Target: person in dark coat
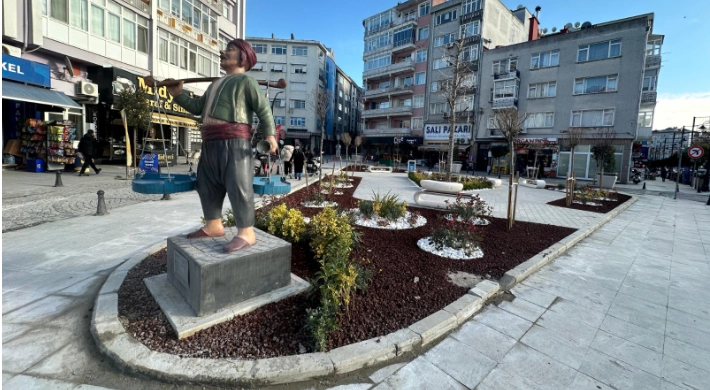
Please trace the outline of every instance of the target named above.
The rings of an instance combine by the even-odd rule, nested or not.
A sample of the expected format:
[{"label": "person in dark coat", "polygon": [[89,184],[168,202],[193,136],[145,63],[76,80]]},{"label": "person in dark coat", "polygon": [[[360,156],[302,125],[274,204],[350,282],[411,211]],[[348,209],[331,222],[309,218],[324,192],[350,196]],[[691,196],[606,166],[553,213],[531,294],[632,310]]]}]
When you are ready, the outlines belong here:
[{"label": "person in dark coat", "polygon": [[293,163],[294,171],[294,175],[296,179],[301,180],[304,164],[306,159],[305,155],[301,149],[300,146],[296,146],[290,161]]},{"label": "person in dark coat", "polygon": [[94,154],[97,149],[97,141],[94,134],[94,130],[88,130],[86,134],[81,138],[78,149],[82,153],[84,160],[79,176],[88,175],[84,173],[90,165],[98,175],[102,169],[96,167],[93,160]]},{"label": "person in dark coat", "polygon": [[666,179],[668,174],[668,171],[664,165],[661,169],[661,174],[662,180],[664,183]]}]

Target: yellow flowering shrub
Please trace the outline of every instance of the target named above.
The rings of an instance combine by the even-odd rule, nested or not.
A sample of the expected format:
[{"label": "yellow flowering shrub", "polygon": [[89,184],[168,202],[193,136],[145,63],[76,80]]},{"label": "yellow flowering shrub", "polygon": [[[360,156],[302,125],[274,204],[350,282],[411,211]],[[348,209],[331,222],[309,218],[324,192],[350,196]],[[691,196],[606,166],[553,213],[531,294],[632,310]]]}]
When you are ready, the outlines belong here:
[{"label": "yellow flowering shrub", "polygon": [[273,234],[290,242],[297,242],[303,237],[306,232],[306,226],[303,214],[297,209],[288,208],[285,204],[280,204],[269,211],[268,226],[268,231]]}]

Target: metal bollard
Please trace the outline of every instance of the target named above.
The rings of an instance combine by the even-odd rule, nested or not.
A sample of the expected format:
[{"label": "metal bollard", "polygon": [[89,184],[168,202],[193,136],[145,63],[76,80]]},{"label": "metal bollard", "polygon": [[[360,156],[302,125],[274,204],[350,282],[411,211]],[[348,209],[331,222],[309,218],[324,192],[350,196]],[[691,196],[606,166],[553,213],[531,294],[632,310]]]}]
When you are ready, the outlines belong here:
[{"label": "metal bollard", "polygon": [[644,181],[643,186],[643,188],[641,189],[646,190],[646,184]]},{"label": "metal bollard", "polygon": [[105,192],[102,190],[97,191],[98,199],[97,211],[96,215],[100,216],[104,215],[109,214],[107,210],[105,202],[104,197]]},{"label": "metal bollard", "polygon": [[166,193],[165,193],[161,199],[162,200],[171,200],[170,194]]},{"label": "metal bollard", "polygon": [[62,171],[58,170],[54,172],[56,173],[56,175],[55,179],[55,183],[54,187],[63,187],[63,185],[61,177],[61,172]]}]

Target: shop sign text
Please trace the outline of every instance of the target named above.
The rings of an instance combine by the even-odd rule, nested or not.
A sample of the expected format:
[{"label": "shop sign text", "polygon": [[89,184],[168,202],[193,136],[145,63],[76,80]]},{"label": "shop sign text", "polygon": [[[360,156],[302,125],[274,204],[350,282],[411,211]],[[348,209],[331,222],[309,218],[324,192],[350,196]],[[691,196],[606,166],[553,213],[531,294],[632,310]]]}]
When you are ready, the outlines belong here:
[{"label": "shop sign text", "polygon": [[190,114],[189,112],[177,104],[173,102],[173,96],[167,92],[167,87],[164,86],[157,89],[159,99],[156,101],[154,97],[155,93],[154,89],[146,84],[144,78],[139,76],[137,77],[138,81],[138,87],[146,91],[147,94],[150,95],[149,102],[151,106],[162,109],[176,112],[186,114]]},{"label": "shop sign text", "polygon": [[[450,125],[446,124],[426,124],[424,127],[424,140],[448,140],[450,133]],[[456,124],[454,128],[454,139],[471,139],[471,124]]]}]

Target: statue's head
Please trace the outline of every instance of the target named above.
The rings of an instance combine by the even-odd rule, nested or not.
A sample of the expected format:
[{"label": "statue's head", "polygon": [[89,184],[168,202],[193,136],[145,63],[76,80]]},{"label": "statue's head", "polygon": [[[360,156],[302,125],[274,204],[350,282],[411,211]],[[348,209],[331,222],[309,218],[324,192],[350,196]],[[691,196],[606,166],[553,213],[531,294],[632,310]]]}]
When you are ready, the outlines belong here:
[{"label": "statue's head", "polygon": [[256,63],[256,53],[250,44],[246,41],[242,39],[234,39],[228,43],[226,50],[222,50],[220,53],[221,62],[222,66],[226,71],[228,67],[244,67],[245,71],[249,71]]}]

